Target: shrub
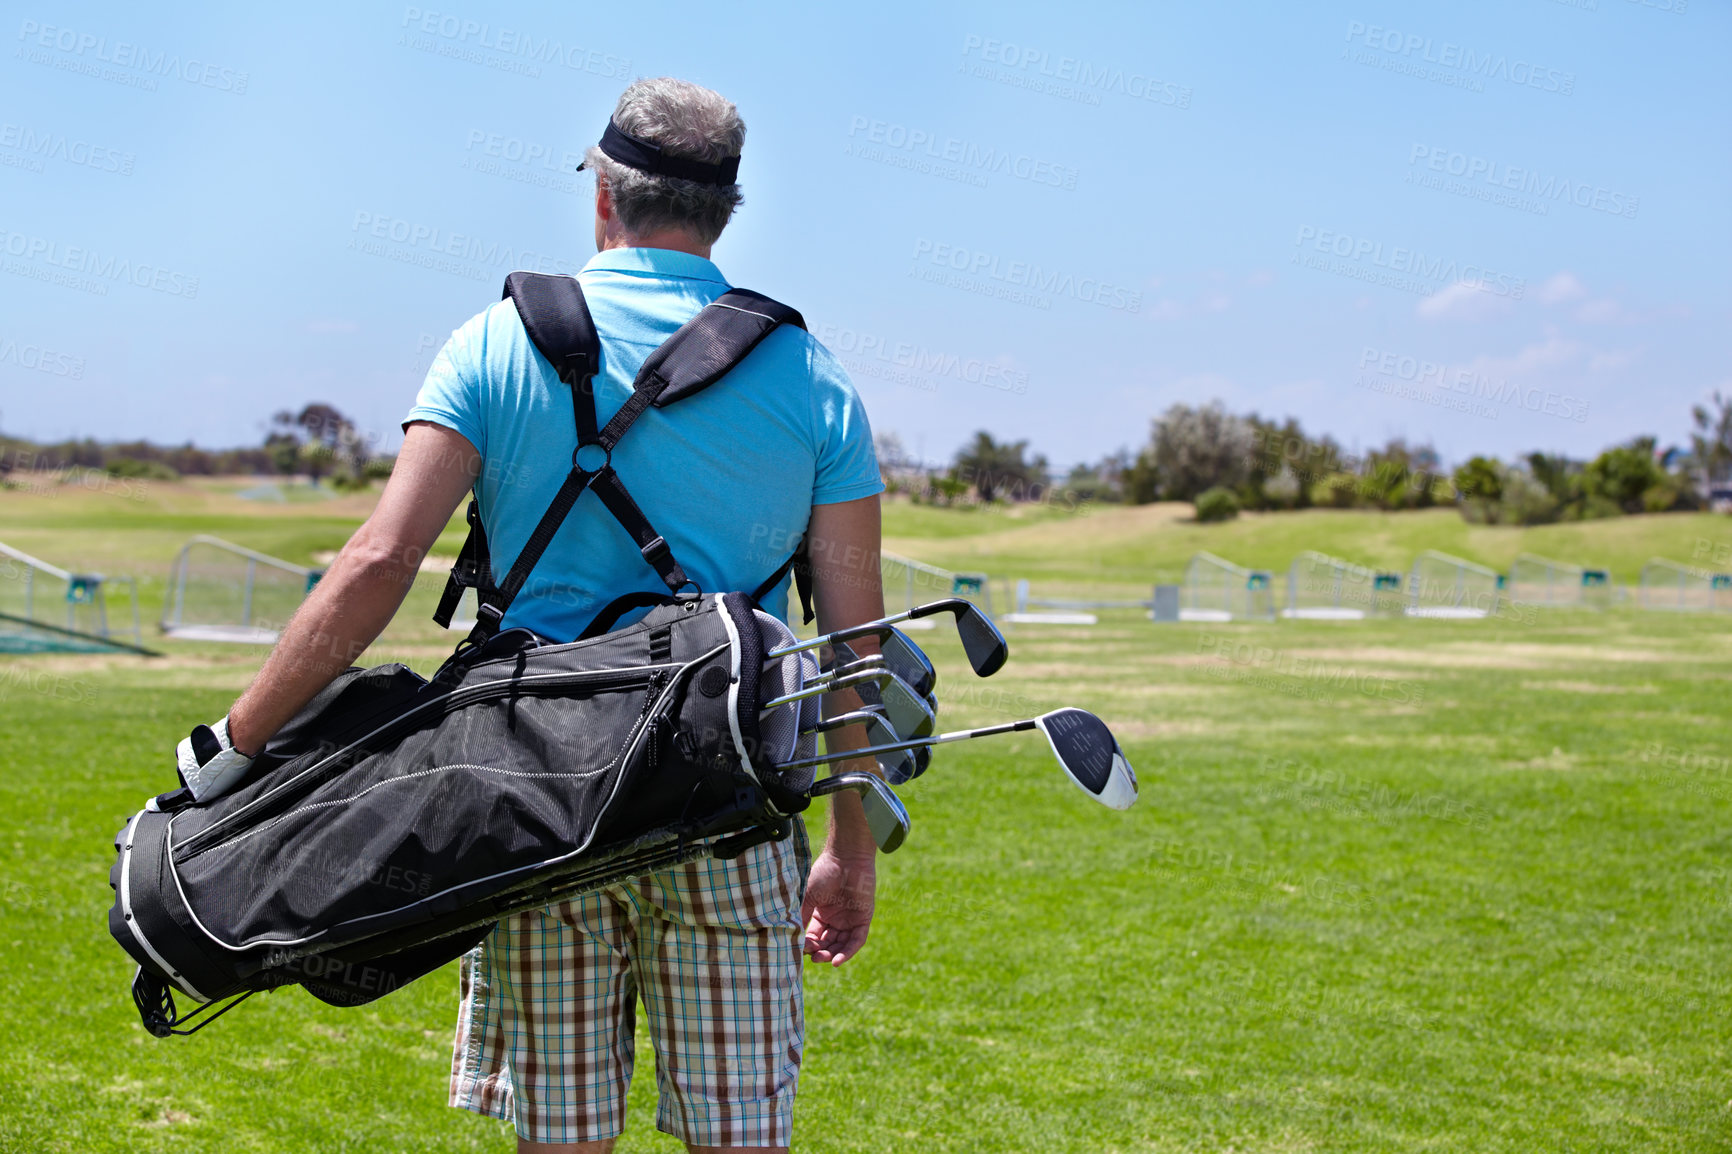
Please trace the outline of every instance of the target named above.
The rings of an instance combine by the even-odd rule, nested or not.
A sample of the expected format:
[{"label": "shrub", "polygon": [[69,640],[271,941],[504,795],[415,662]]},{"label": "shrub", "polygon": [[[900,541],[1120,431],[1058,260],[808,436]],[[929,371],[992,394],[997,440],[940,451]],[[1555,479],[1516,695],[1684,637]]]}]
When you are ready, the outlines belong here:
[{"label": "shrub", "polygon": [[1343,472],[1334,472],[1316,481],[1311,488],[1310,497],[1311,505],[1338,508],[1351,508],[1357,503],[1360,490],[1360,478],[1351,473]]},{"label": "shrub", "polygon": [[1651,510],[1645,497],[1649,491],[1667,483],[1669,479],[1643,447],[1632,445],[1608,449],[1588,464],[1583,473],[1584,488],[1588,495],[1616,505],[1624,513],[1638,513]]},{"label": "shrub", "polygon": [[1280,509],[1290,509],[1297,505],[1303,488],[1298,477],[1291,468],[1284,463],[1278,472],[1264,482],[1262,488],[1265,499],[1272,507]]},{"label": "shrub", "polygon": [[1240,511],[1240,504],[1236,495],[1227,488],[1217,486],[1206,490],[1197,496],[1195,503],[1196,517],[1197,521],[1206,523],[1227,521],[1236,518]]},{"label": "shrub", "polygon": [[110,460],[103,467],[105,472],[117,478],[168,481],[177,480],[180,475],[177,470],[163,462],[126,457],[118,457]]}]

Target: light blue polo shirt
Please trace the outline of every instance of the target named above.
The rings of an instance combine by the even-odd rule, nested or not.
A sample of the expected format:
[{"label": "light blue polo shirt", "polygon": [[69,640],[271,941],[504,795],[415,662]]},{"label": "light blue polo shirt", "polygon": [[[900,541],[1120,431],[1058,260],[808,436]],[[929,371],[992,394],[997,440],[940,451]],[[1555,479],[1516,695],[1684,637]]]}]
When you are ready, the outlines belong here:
[{"label": "light blue polo shirt", "polygon": [[[883,491],[866,414],[844,368],[818,341],[796,327],[783,325],[719,382],[697,395],[642,414],[613,452],[613,463],[625,486],[686,571],[707,592],[752,591],[782,564],[808,525],[812,506],[859,499]],[[458,328],[437,356],[405,422],[427,421],[454,429],[475,446],[484,460],[477,490],[497,581],[502,579],[569,472],[576,438],[571,391],[531,343],[513,303],[503,299]],[[648,354],[729,287],[714,263],[691,254],[640,247],[600,252],[578,275],[601,341],[602,364],[594,383],[598,423],[604,426],[630,394],[634,377]],[[666,591],[631,539],[593,493],[582,495],[504,618],[504,627],[524,626],[561,641],[575,637],[607,602],[628,591]],[[763,600],[768,613],[786,616],[787,579]]]}]

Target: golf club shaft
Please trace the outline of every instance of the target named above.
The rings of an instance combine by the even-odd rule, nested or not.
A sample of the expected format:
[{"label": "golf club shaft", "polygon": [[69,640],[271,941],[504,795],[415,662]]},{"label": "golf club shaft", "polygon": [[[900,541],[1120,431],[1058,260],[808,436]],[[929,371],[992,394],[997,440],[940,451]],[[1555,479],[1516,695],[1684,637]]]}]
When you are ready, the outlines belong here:
[{"label": "golf club shaft", "polygon": [[852,725],[869,723],[873,717],[884,721],[884,715],[881,709],[863,709],[842,714],[820,721],[810,729],[801,731],[803,735],[815,735],[825,733]]},{"label": "golf club shaft", "polygon": [[862,684],[873,683],[881,685],[893,675],[883,670],[870,670],[807,686],[799,691],[762,703],[760,714],[776,707],[815,696],[821,695]]},{"label": "golf club shaft", "polygon": [[1034,718],[1020,721],[970,730],[958,731],[883,745],[865,747],[817,756],[783,764],[777,768],[784,770],[809,767],[844,760],[937,745],[1013,732],[1020,732],[1038,729],[1038,723]]},{"label": "golf club shaft", "polygon": [[890,627],[900,622],[934,615],[945,612],[955,612],[955,603],[969,604],[961,599],[949,598],[910,609],[875,620],[773,650],[766,654],[766,660],[876,633],[882,633]]}]

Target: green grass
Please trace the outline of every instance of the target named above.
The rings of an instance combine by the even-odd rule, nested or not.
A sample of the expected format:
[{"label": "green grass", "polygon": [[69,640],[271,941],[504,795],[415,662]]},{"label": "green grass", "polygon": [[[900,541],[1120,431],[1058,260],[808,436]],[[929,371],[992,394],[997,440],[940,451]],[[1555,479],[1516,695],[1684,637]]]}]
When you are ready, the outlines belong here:
[{"label": "green grass", "polygon": [[[1312,549],[1376,568],[1403,570],[1422,549],[1438,549],[1503,570],[1523,551],[1608,570],[1619,582],[1634,583],[1644,562],[1655,554],[1690,563],[1732,552],[1732,521],[1714,514],[1667,514],[1531,527],[1471,525],[1449,509],[1387,513],[1359,510],[1313,510],[1274,514],[1246,514],[1232,522],[1202,525],[1192,520],[1190,505],[1084,507],[1070,514],[1034,514],[1026,524],[1008,520],[1007,514],[937,510],[897,502],[886,507],[886,547],[944,567],[1069,586],[1092,584],[1142,590],[1155,581],[1178,579],[1192,554],[1205,549],[1245,566],[1283,573],[1299,553]],[[941,515],[974,532],[930,532],[927,521]]]},{"label": "green grass", "polygon": [[[1623,611],[1505,620],[1154,626],[1132,613],[1108,614],[1097,629],[1018,629],[1006,670],[976,682],[943,631],[919,635],[940,666],[946,724],[985,723],[1069,703],[1097,710],[1117,728],[1143,778],[1140,804],[1123,815],[1100,810],[1062,779],[1036,738],[946,749],[930,773],[902,791],[916,823],[906,848],[882,860],[879,915],[864,953],[840,972],[808,971],[809,1041],[798,1114],[799,1148],[826,1151],[1678,1151],[1732,1150],[1725,1015],[1732,916],[1732,621]],[[132,808],[170,779],[169,750],[191,723],[219,715],[256,666],[257,652],[177,646],[167,659],[36,657],[0,663],[0,903],[0,1021],[15,1047],[11,1090],[0,1107],[0,1149],[33,1151],[510,1150],[501,1126],[443,1107],[456,981],[449,969],[366,1009],[336,1010],[292,991],[255,999],[195,1039],[146,1038],[124,993],[129,967],[105,933],[111,837]],[[1238,534],[1216,552],[1271,566],[1311,533],[1338,532],[1340,546],[1492,548],[1437,515],[1249,519],[1226,526],[1110,525],[1110,513],[915,537],[892,508],[890,524],[917,557],[1088,585],[1090,531],[1111,572],[1168,563],[1211,533]],[[1693,537],[1726,538],[1726,520],[1644,518],[1569,529],[1613,559],[1665,551],[1687,559]],[[646,1040],[623,1151],[679,1150],[655,1131]],[[434,663],[444,638],[404,616],[377,650]],[[0,504],[0,541],[21,531],[85,536]],[[308,506],[257,533],[325,532]]]}]

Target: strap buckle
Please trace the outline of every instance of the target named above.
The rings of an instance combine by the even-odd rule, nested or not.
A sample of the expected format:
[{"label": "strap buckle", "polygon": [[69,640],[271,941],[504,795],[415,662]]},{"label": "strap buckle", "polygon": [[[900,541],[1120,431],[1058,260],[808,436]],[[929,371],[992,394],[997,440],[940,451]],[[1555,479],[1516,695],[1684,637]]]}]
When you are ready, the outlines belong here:
[{"label": "strap buckle", "polygon": [[662,562],[671,556],[671,549],[662,536],[657,535],[654,539],[640,547],[640,552],[648,564],[659,571]]}]

